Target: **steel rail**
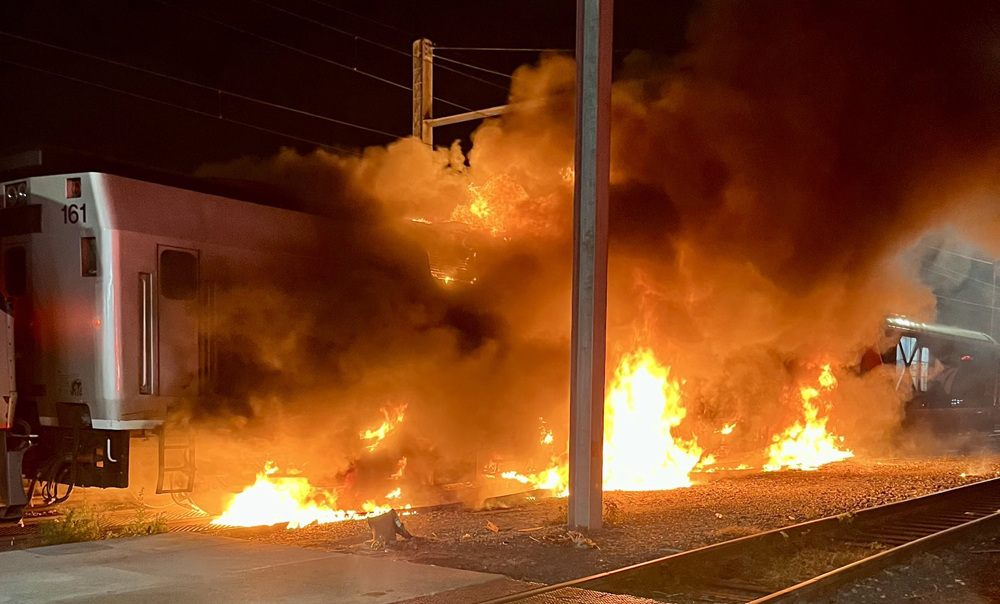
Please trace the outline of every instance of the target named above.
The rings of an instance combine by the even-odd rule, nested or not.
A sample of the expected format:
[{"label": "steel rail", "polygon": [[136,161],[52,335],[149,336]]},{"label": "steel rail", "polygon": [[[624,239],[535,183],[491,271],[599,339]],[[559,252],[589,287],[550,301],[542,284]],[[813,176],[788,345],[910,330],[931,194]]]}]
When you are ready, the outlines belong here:
[{"label": "steel rail", "polygon": [[[940,546],[974,528],[1000,521],[1000,478],[994,478],[901,501],[813,520],[695,549],[573,580],[533,589],[486,601],[480,604],[504,604],[519,602],[567,588],[576,588],[649,597],[650,586],[668,584],[672,580],[681,580],[684,587],[668,586],[658,589],[690,595],[711,596],[714,601],[746,602],[750,604],[769,604],[801,601],[829,593],[844,584],[869,575],[916,553]],[[697,576],[697,572],[736,559],[741,553],[756,552],[777,545],[821,543],[831,539],[846,549],[876,542],[884,542],[894,546],[778,591],[754,583]]]}]

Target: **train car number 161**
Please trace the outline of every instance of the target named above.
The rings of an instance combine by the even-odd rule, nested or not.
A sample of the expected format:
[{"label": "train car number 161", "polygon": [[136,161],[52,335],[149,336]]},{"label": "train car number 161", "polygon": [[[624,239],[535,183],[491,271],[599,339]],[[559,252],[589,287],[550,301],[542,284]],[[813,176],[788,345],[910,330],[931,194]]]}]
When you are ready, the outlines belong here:
[{"label": "train car number 161", "polygon": [[72,204],[67,206],[63,206],[62,211],[64,220],[64,224],[69,224],[86,223],[87,219],[87,213],[86,204],[78,205]]}]

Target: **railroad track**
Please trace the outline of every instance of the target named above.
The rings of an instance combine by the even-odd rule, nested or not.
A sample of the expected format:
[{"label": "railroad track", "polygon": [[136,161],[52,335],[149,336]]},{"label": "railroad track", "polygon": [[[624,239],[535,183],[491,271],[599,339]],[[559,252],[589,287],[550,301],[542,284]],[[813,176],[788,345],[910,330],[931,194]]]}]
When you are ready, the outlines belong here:
[{"label": "railroad track", "polygon": [[490,600],[480,604],[535,603],[559,601],[580,589],[641,597],[666,602],[728,604],[768,604],[811,601],[828,596],[839,587],[875,573],[920,552],[939,547],[978,529],[1000,524],[1000,477],[908,500],[824,518],[724,542],[584,578]]}]

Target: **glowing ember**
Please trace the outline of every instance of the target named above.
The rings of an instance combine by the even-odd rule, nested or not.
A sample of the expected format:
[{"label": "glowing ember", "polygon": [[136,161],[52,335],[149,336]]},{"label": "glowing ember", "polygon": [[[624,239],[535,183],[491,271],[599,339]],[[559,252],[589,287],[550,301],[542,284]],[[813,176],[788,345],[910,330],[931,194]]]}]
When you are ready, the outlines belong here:
[{"label": "glowing ember", "polygon": [[[217,525],[250,527],[288,523],[287,528],[292,529],[311,525],[362,519],[383,514],[393,508],[388,505],[377,506],[374,501],[365,502],[360,511],[338,509],[335,494],[312,486],[306,478],[298,476],[286,477],[274,477],[278,467],[268,461],[264,471],[257,474],[255,483],[236,496],[223,514],[211,523]],[[401,493],[399,488],[388,494],[397,499]],[[409,504],[402,509],[409,509]]]},{"label": "glowing ember", "polygon": [[553,434],[552,430],[547,428],[544,418],[539,418],[541,424],[540,429],[540,440],[541,444],[546,445],[551,445],[553,442]]},{"label": "glowing ember", "polygon": [[365,447],[370,451],[374,451],[382,441],[399,423],[403,421],[405,410],[407,406],[405,403],[393,410],[385,408],[380,409],[385,419],[379,428],[365,430],[360,433],[360,439],[373,442]]},{"label": "glowing ember", "polygon": [[695,439],[685,441],[674,437],[670,430],[679,425],[687,413],[681,403],[680,381],[670,379],[670,369],[659,364],[651,350],[642,347],[624,356],[616,369],[605,400],[604,455],[604,490],[638,491],[671,489],[690,486],[689,474],[701,460],[702,452]]},{"label": "glowing ember", "polygon": [[516,208],[529,199],[523,187],[512,178],[503,174],[493,175],[483,186],[468,185],[471,200],[469,204],[456,207],[451,216],[451,220],[469,225],[471,227],[488,231],[494,236],[501,236],[511,227],[511,223],[516,217]]},{"label": "glowing ember", "polygon": [[736,425],[735,421],[734,423],[726,425],[717,432],[723,435],[728,435],[732,433]]},{"label": "glowing ember", "polygon": [[768,449],[769,461],[763,466],[764,471],[774,471],[784,468],[804,470],[815,470],[825,464],[846,459],[854,456],[853,451],[840,449],[838,445],[843,440],[828,432],[826,428],[829,417],[819,417],[820,403],[824,402],[823,398],[836,388],[837,382],[828,365],[823,366],[822,372],[817,381],[819,387],[805,386],[800,387],[804,421],[797,421],[780,435],[774,436],[773,443]]}]

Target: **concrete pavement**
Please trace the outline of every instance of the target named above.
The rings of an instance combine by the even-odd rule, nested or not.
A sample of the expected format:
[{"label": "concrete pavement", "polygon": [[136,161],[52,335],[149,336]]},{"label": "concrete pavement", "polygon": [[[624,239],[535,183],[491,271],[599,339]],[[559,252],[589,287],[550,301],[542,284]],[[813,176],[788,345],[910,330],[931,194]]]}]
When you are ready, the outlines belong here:
[{"label": "concrete pavement", "polygon": [[386,604],[493,581],[498,575],[408,563],[372,557],[267,544],[217,536],[182,533],[169,533],[156,536],[69,544],[0,553],[0,604],[25,604],[71,603],[76,604],[173,603],[192,604],[310,603]]}]

